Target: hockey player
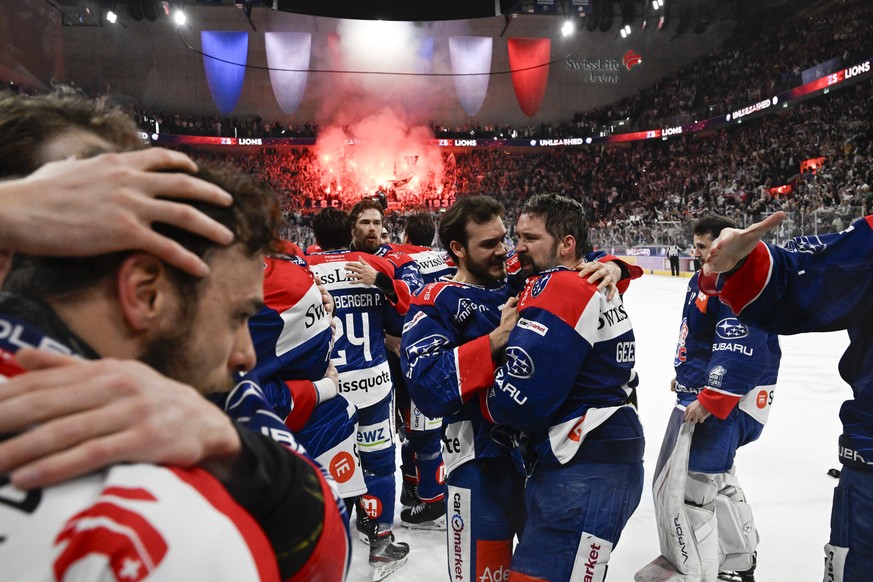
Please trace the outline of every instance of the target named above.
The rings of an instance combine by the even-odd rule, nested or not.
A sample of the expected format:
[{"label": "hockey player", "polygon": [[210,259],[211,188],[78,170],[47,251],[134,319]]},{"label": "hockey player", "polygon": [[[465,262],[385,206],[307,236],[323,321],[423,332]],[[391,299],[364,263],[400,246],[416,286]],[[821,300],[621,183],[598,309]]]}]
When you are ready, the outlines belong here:
[{"label": "hockey player", "polygon": [[[0,301],[1,327],[10,331],[2,339],[3,376],[19,373],[10,356],[24,345],[87,359],[135,357],[177,380],[198,386],[204,393],[229,389],[235,373],[254,364],[254,355],[245,322],[260,303],[260,255],[273,241],[278,212],[269,213],[271,196],[244,176],[232,172],[203,170],[198,174],[233,192],[236,202],[230,209],[203,209],[233,228],[236,243],[224,249],[171,229],[161,231],[207,260],[213,273],[204,282],[181,274],[146,252],[118,253],[80,259],[17,257]],[[160,579],[208,577],[215,579],[277,579],[276,558],[261,530],[248,519],[214,479],[201,470],[172,470],[151,464],[120,465],[49,488],[23,491],[4,485],[0,569],[3,579]],[[316,469],[298,455],[293,464],[283,464],[290,452],[281,448],[266,457],[241,456],[238,467],[227,474],[229,492],[256,506],[270,499],[271,510],[286,520],[285,503],[296,508],[297,524],[276,549],[284,579],[308,579],[314,570],[338,581],[344,573],[344,560],[332,559],[345,543],[338,512],[325,502],[331,491]],[[286,471],[278,492],[252,488],[230,477],[238,469],[260,488],[261,482],[248,473],[273,471],[260,462],[282,463]],[[67,359],[56,372],[69,384],[59,391],[76,390],[72,379],[87,365],[96,373],[102,362],[80,363]],[[20,391],[33,371],[4,386],[4,399],[27,401],[27,393]],[[29,430],[29,420],[19,419],[19,425],[6,423],[4,432]],[[141,374],[159,382],[166,380],[142,365]],[[103,432],[117,432],[110,417],[104,417]],[[126,415],[116,415],[115,422],[132,423]],[[261,522],[267,533],[274,525],[269,519]],[[87,431],[67,431],[70,440]],[[77,397],[77,412],[88,404]],[[220,554],[201,549],[222,546]],[[255,436],[243,429],[240,440]],[[92,135],[92,145],[101,141]]]},{"label": "hockey player", "polygon": [[[326,485],[314,468],[297,455],[214,414],[218,409],[203,399],[186,393],[194,391],[129,361],[114,360],[97,362],[24,352],[25,367],[38,370],[17,377],[4,386],[2,401],[2,473],[8,473],[14,486],[45,487],[123,461],[169,463],[182,466],[200,465],[221,480],[235,501],[249,511],[269,538],[283,579],[308,579],[314,567],[330,579],[341,579],[347,545],[337,524],[340,512],[325,501]],[[10,96],[0,98],[0,147],[5,171],[29,172],[52,160],[142,146],[129,117],[103,102],[89,100],[63,87],[52,94],[34,97]],[[190,206],[177,199],[169,202],[183,216],[207,215],[214,224],[220,216],[225,228],[249,254],[258,252],[257,242],[274,236],[276,211],[270,212],[272,198],[240,174],[212,171],[210,180],[221,178],[221,185],[250,199],[257,192],[259,200],[227,210],[201,204]],[[100,278],[93,265],[105,271],[132,254],[117,253],[84,259],[31,259],[14,269],[9,284],[27,289],[28,300],[50,293],[55,285],[86,285]],[[189,368],[175,357],[187,353],[184,347],[203,351],[210,340],[199,337],[174,350],[155,340],[145,355],[161,366],[195,379],[190,382],[208,392],[217,376],[198,373],[226,348],[221,342]],[[155,269],[146,281],[166,284],[164,298],[185,290],[179,301],[151,305],[169,320],[175,304],[190,305],[208,285],[174,270]],[[100,315],[111,315],[104,306],[89,317],[83,314],[92,294],[85,292],[58,302],[58,308],[70,309],[66,301],[81,300],[72,315],[78,318],[69,327],[85,327],[70,349],[90,358],[96,353],[82,341],[109,329]],[[229,250],[165,224],[156,227],[160,236],[171,237],[170,245],[201,262],[227,256]],[[58,335],[64,335],[67,322],[58,322],[46,305],[29,306],[17,297],[5,296],[7,310],[22,310],[23,324],[58,326]],[[102,354],[129,357],[134,344],[104,340],[94,346]],[[161,186],[163,194],[179,188],[192,193],[190,181],[178,175],[166,174]],[[119,197],[130,194],[124,181],[136,176],[116,170]],[[228,272],[222,293],[220,300],[230,298],[235,287]],[[61,254],[96,253],[74,242]],[[111,165],[125,157],[112,154],[93,160]],[[7,352],[28,344],[8,337]],[[226,315],[235,329],[244,309]],[[47,285],[31,280],[37,271],[47,275]],[[228,334],[220,327],[213,330],[216,341]],[[55,339],[38,340],[42,348],[54,345]],[[168,326],[154,332],[176,337]],[[303,502],[311,509],[304,516],[298,509]],[[115,316],[113,323],[134,323]],[[244,256],[238,261],[241,268],[248,264]],[[143,330],[124,338],[133,341]],[[79,440],[70,440],[71,428]],[[147,204],[150,213],[159,210]],[[300,519],[292,524],[290,514]],[[126,297],[131,301],[147,296]]]},{"label": "hockey player", "polygon": [[[482,196],[460,198],[443,216],[439,229],[440,242],[458,266],[457,272],[450,280],[430,283],[414,298],[404,326],[401,345],[401,364],[406,376],[410,396],[424,415],[433,418],[443,417],[445,446],[448,566],[450,578],[459,582],[506,578],[509,570],[513,538],[521,530],[524,474],[512,458],[512,442],[483,417],[473,391],[490,385],[494,382],[492,360],[502,349],[512,322],[513,308],[504,309],[508,322],[501,328],[501,306],[510,302],[517,289],[507,284],[504,260],[507,252],[502,242],[507,233],[502,220],[503,208],[494,198]],[[501,435],[500,443],[493,436]]]},{"label": "hockey player", "polygon": [[[404,437],[401,450],[403,484],[400,499],[402,504],[409,506],[401,511],[401,525],[413,528],[427,529],[444,527],[446,510],[444,497],[445,471],[442,455],[442,418],[428,418],[409,397],[404,377],[400,370],[399,359],[388,353],[397,395],[397,406],[402,424]],[[436,232],[435,223],[429,214],[422,212],[410,215],[405,224],[402,244],[389,246],[393,251],[405,254],[415,262],[424,282],[430,283],[452,275],[456,269],[448,263],[446,253],[430,248]]]},{"label": "hockey player", "polygon": [[409,306],[410,290],[402,280],[392,279],[394,267],[386,259],[348,249],[353,230],[348,214],[328,207],[313,218],[313,228],[316,239],[323,251],[307,257],[310,268],[332,295],[336,306],[334,321],[336,327],[332,359],[339,373],[339,392],[358,408],[359,424],[357,440],[368,493],[360,499],[356,514],[370,546],[370,564],[376,569],[375,577],[384,577],[405,562],[409,549],[407,543],[395,543],[392,531],[396,493],[394,431],[392,413],[393,393],[385,347],[385,328],[399,336],[398,325]]},{"label": "hockey player", "polygon": [[[429,284],[415,297],[405,322],[401,348],[401,360],[411,397],[426,416],[443,416],[446,477],[448,568],[452,580],[498,579],[509,575],[513,538],[520,532],[525,517],[519,510],[523,503],[524,470],[516,446],[517,435],[503,427],[497,427],[484,418],[475,391],[494,385],[494,361],[498,360],[515,320],[513,305],[523,280],[506,278],[506,229],[502,221],[503,207],[491,197],[475,196],[459,199],[446,213],[439,226],[439,239],[459,269],[452,279]],[[611,295],[617,282],[622,291],[628,283],[619,278],[640,276],[642,272],[622,264],[588,263],[580,274]],[[608,262],[615,257],[600,257]]]},{"label": "hockey player", "polygon": [[[677,394],[677,406],[686,421],[696,424],[690,442],[683,505],[679,505],[678,492],[666,487],[655,487],[655,504],[659,507],[658,518],[669,522],[658,527],[662,548],[668,549],[666,556],[681,573],[705,580],[731,580],[753,582],[758,538],[751,511],[735,473],[734,460],[737,448],[758,439],[769,416],[781,354],[777,336],[739,322],[727,306],[701,292],[696,274],[690,279],[685,299],[674,366],[677,373],[671,387]],[[712,242],[722,230],[737,226],[730,219],[714,215],[701,218],[692,227],[695,256],[705,262]],[[673,534],[676,519],[681,519],[688,531],[712,533],[705,537],[685,536],[684,554],[672,551],[677,541]],[[669,458],[676,436],[665,435],[661,458]]]},{"label": "hockey player", "polygon": [[840,413],[844,431],[839,441],[839,459],[843,466],[833,502],[830,539],[825,547],[825,565],[824,580],[836,582],[861,582],[869,579],[873,566],[873,499],[870,494],[873,489],[873,406],[871,402],[873,371],[873,303],[869,299],[873,286],[873,215],[860,219],[838,234],[796,238],[783,248],[760,242],[761,236],[784,220],[784,213],[778,212],[767,219],[744,230],[725,229],[712,245],[704,267],[706,273],[723,273],[702,278],[701,287],[705,292],[714,293],[735,312],[742,322],[760,327],[772,333],[793,334],[814,331],[849,330],[850,344],[839,365],[841,376],[852,387],[854,398],[843,403]]},{"label": "hockey player", "polygon": [[642,491],[644,438],[636,410],[635,340],[631,323],[619,295],[611,300],[571,269],[585,256],[588,228],[584,208],[576,201],[557,195],[534,196],[522,206],[516,228],[518,239],[516,247],[523,271],[530,276],[519,299],[517,319],[506,342],[502,364],[476,371],[495,375],[493,384],[480,393],[484,413],[490,422],[528,433],[531,470],[525,486],[526,523],[512,560],[511,580],[567,581],[584,579],[599,582],[605,579],[608,562],[622,530],[640,501]]},{"label": "hockey player", "polygon": [[417,266],[414,260],[403,253],[394,252],[389,244],[382,242],[381,233],[383,222],[383,206],[377,201],[366,197],[354,205],[349,213],[352,223],[352,241],[349,248],[356,251],[372,254],[387,259],[393,267],[392,279],[405,281],[411,292],[416,294],[423,286],[423,282]]},{"label": "hockey player", "polygon": [[256,352],[257,363],[252,373],[275,411],[309,454],[330,472],[341,498],[351,500],[366,492],[357,446],[358,415],[356,407],[338,394],[338,377],[336,369],[329,359],[333,344],[333,301],[329,293],[317,284],[308,268],[297,263],[298,257],[269,256],[264,258],[264,307],[248,321]]}]

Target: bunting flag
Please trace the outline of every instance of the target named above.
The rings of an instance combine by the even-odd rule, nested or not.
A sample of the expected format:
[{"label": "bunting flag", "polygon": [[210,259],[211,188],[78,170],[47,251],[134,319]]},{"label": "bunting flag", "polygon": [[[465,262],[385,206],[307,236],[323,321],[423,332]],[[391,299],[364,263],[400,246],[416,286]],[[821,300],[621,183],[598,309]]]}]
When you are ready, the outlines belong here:
[{"label": "bunting flag", "polygon": [[248,32],[201,31],[201,47],[207,80],[212,97],[219,110],[225,115],[230,113],[235,107],[240,96],[244,79],[248,47]]},{"label": "bunting flag", "polygon": [[492,55],[492,37],[449,37],[449,44],[450,57],[455,88],[462,107],[468,116],[473,116],[477,114],[483,105],[487,92],[489,83]]},{"label": "bunting flag", "polygon": [[289,115],[294,113],[301,104],[307,84],[311,53],[311,42],[312,38],[310,33],[281,32],[265,32],[266,54],[270,78],[274,95],[282,111]]},{"label": "bunting flag", "polygon": [[544,98],[547,85],[550,56],[550,39],[518,38],[509,38],[508,43],[508,53],[513,85],[519,105],[527,117],[533,117],[538,111]]}]

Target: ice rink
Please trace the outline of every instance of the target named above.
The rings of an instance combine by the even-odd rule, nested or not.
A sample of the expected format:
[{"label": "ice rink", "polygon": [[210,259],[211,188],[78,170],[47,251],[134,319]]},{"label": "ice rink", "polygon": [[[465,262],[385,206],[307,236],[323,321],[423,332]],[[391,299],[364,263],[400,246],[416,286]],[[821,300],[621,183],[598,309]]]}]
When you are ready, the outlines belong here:
[{"label": "ice rink", "polygon": [[[827,541],[832,490],[838,481],[826,474],[829,468],[837,468],[837,438],[841,431],[837,413],[842,402],[851,397],[851,390],[839,377],[836,364],[849,341],[845,332],[780,337],[783,355],[771,417],[759,441],[740,449],[736,459],[737,473],[754,513],[759,536],[757,582],[803,582],[823,579],[823,546]],[[610,561],[608,582],[632,582],[634,573],[659,554],[651,491],[652,474],[666,424],[675,399],[668,386],[673,374],[673,361],[687,279],[648,274],[632,284],[624,299],[636,331],[640,413],[647,437],[645,461],[646,481],[642,501],[625,529]],[[448,582],[444,532],[410,530],[399,526],[399,502],[394,533],[399,541],[407,541],[411,547],[408,563],[385,580],[389,581]],[[349,581],[371,580],[366,546],[355,539]]]}]

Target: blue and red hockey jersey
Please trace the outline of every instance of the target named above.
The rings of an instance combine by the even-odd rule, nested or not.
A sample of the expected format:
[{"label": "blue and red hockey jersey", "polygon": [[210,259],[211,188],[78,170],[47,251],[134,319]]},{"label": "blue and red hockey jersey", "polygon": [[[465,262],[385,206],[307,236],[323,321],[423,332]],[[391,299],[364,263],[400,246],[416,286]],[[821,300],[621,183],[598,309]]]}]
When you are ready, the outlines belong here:
[{"label": "blue and red hockey jersey", "polygon": [[456,267],[450,257],[445,252],[428,247],[409,244],[393,244],[388,245],[394,252],[404,254],[410,257],[416,264],[422,280],[424,284],[437,281],[444,277],[451,276],[456,272]]},{"label": "blue and red hockey jersey", "polygon": [[312,382],[322,378],[327,370],[332,343],[331,315],[323,307],[321,294],[310,271],[293,261],[280,258],[265,257],[264,286],[264,307],[248,321],[257,357],[257,363],[252,372],[278,415],[293,429],[298,429],[308,418],[317,403],[317,393]]},{"label": "blue and red hockey jersey", "polygon": [[674,364],[676,375],[678,401],[686,406],[696,399],[710,412],[723,420],[738,406],[761,424],[765,424],[769,413],[773,388],[776,382],[781,355],[778,336],[740,322],[729,308],[716,297],[709,296],[700,291],[697,274],[690,279],[683,308],[683,314]]},{"label": "blue and red hockey jersey", "polygon": [[340,250],[318,253],[307,257],[312,273],[318,276],[335,301],[335,327],[332,360],[340,374],[339,393],[359,407],[369,406],[378,402],[388,394],[392,386],[384,341],[386,332],[400,336],[402,319],[409,307],[410,291],[406,283],[398,279],[393,279],[393,289],[397,299],[391,302],[384,292],[374,285],[364,285],[351,282],[346,275],[346,265],[363,259],[381,273],[393,278],[394,268],[386,259],[357,251]]},{"label": "blue and red hockey jersey", "polygon": [[374,255],[386,259],[393,267],[394,271],[390,275],[392,279],[405,281],[411,293],[416,293],[420,291],[424,284],[417,262],[410,256],[407,253],[394,250],[393,245],[383,244],[375,251]]},{"label": "blue and red hockey jersey", "polygon": [[519,320],[509,337],[504,353],[505,361],[494,372],[494,385],[482,395],[485,415],[492,421],[527,433],[537,458],[548,465],[569,463],[586,444],[586,437],[603,424],[621,424],[612,434],[623,440],[628,447],[616,448],[616,461],[639,461],[643,451],[642,429],[633,406],[629,403],[638,381],[634,368],[636,344],[631,322],[619,295],[611,300],[571,269],[557,267],[528,279],[518,305]]},{"label": "blue and red hockey jersey", "polygon": [[448,473],[469,460],[509,456],[510,450],[492,440],[493,425],[482,416],[475,392],[491,385],[494,381],[492,360],[488,335],[500,322],[500,306],[516,293],[507,283],[495,288],[446,281],[428,284],[414,299],[404,326],[401,344],[401,367],[404,371],[410,396],[425,416],[443,418],[445,433],[444,461]]},{"label": "blue and red hockey jersey", "polygon": [[703,287],[717,293],[742,321],[778,334],[848,330],[850,343],[839,364],[840,376],[851,386],[855,398],[843,403],[840,414],[844,432],[840,456],[844,463],[873,465],[873,302],[869,299],[873,290],[873,215],[855,222],[843,232],[824,236],[795,238],[783,249],[760,242],[740,269],[729,276],[709,277]]}]

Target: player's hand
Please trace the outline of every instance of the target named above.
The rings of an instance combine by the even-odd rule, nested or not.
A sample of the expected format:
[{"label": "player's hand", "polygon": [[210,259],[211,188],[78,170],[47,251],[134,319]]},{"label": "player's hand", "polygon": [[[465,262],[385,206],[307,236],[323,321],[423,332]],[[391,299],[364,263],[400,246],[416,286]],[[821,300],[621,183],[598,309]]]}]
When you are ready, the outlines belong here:
[{"label": "player's hand", "polygon": [[346,265],[347,277],[350,283],[365,285],[374,285],[377,277],[377,271],[361,257],[358,263],[349,263]]},{"label": "player's hand", "polygon": [[187,466],[200,465],[220,478],[231,469],[241,449],[238,433],[227,416],[190,386],[170,380],[140,362],[108,359],[90,361],[29,349],[23,349],[16,354],[17,363],[30,372],[11,378],[0,391],[0,433],[17,435],[0,443],[0,474],[8,474],[16,488],[26,489],[54,484],[121,462],[146,462]]},{"label": "player's hand", "polygon": [[196,164],[184,154],[160,148],[150,148],[141,151],[105,154],[82,160],[69,159],[49,163],[25,178],[2,184],[3,213],[15,219],[0,237],[0,246],[35,255],[86,256],[125,250],[144,250],[193,275],[205,276],[209,269],[204,261],[178,243],[152,230],[152,223],[161,222],[185,229],[221,244],[232,243],[233,235],[227,228],[187,204],[163,200],[158,197],[169,197],[202,201],[222,206],[231,205],[232,197],[218,187],[186,174],[197,170]]},{"label": "player's hand", "polygon": [[607,262],[591,261],[581,263],[573,268],[579,272],[579,276],[583,278],[587,277],[587,281],[592,284],[596,284],[599,291],[603,291],[610,302],[618,291],[617,284],[622,275],[620,266],[611,261]]},{"label": "player's hand", "polygon": [[338,372],[333,362],[330,362],[323,378],[314,383],[318,396],[318,401],[323,402],[337,396],[339,389],[339,379]]},{"label": "player's hand", "polygon": [[385,343],[386,349],[394,353],[400,358],[400,351],[401,339],[400,337],[391,335],[386,333],[385,336]]},{"label": "player's hand", "polygon": [[719,236],[713,241],[703,268],[704,275],[710,275],[714,273],[721,273],[731,270],[744,258],[752,252],[765,233],[777,227],[785,218],[785,212],[777,211],[762,221],[742,230],[729,228],[723,229]]},{"label": "player's hand", "polygon": [[320,292],[323,306],[327,314],[332,317],[334,313],[335,305],[333,297],[322,283],[319,277],[317,275],[315,278],[317,288]]},{"label": "player's hand", "polygon": [[703,422],[712,414],[702,406],[699,401],[695,400],[686,407],[684,418],[685,420],[694,424]]},{"label": "player's hand", "polygon": [[493,358],[497,360],[505,347],[510,333],[514,328],[519,318],[517,309],[518,297],[511,297],[507,301],[501,308],[501,321],[497,328],[489,334],[489,341]]},{"label": "player's hand", "polygon": [[670,384],[670,390],[675,393],[677,389],[677,378],[675,377],[671,379]]}]

